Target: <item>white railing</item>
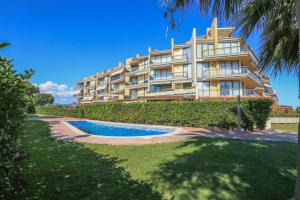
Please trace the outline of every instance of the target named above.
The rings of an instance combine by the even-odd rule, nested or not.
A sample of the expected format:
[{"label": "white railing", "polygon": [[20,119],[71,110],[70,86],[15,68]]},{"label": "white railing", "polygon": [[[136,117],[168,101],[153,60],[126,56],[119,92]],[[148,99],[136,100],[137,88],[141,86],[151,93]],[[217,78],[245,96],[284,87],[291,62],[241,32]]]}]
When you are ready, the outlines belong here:
[{"label": "white railing", "polygon": [[175,80],[180,79],[190,79],[191,78],[191,74],[190,74],[187,72],[174,72],[173,77]]},{"label": "white railing", "polygon": [[187,89],[177,89],[171,90],[173,89],[162,91],[150,91],[146,93],[146,96],[159,96],[164,95],[165,97],[165,95],[169,96],[184,95],[195,95],[195,91],[196,92],[194,88],[191,88]]},{"label": "white railing", "polygon": [[243,75],[247,75],[260,84],[262,84],[262,78],[258,76],[258,75],[251,71],[246,67],[233,67],[231,68],[216,70],[207,70],[203,72],[204,77],[208,77],[225,76]]},{"label": "white railing", "polygon": [[244,46],[238,46],[226,47],[213,49],[209,49],[203,50],[203,57],[216,56],[220,55],[221,56],[227,55],[244,54],[249,54],[252,60],[257,64],[259,63],[259,61],[252,50],[247,46],[246,45]]},{"label": "white railing", "polygon": [[75,87],[74,90],[74,91],[83,90],[85,88],[82,86],[77,86],[79,87]]},{"label": "white railing", "polygon": [[172,61],[175,62],[186,62],[191,61],[192,57],[192,55],[190,54],[184,54],[182,55],[177,55],[173,56],[173,57]]},{"label": "white railing", "polygon": [[169,75],[161,76],[150,76],[150,80],[152,81],[167,80],[172,80],[172,74],[167,74]]},{"label": "white railing", "polygon": [[117,93],[125,91],[124,90],[124,88],[114,88],[110,91],[113,93]]},{"label": "white railing", "polygon": [[254,90],[256,89],[223,89],[217,90],[203,89],[199,89],[198,92],[198,96],[203,97],[223,97],[225,96],[234,97],[238,95],[243,96],[261,96]]},{"label": "white railing", "polygon": [[147,67],[143,66],[145,67],[131,68],[129,72],[134,73],[132,72],[136,73],[141,72],[148,70],[148,65]]}]

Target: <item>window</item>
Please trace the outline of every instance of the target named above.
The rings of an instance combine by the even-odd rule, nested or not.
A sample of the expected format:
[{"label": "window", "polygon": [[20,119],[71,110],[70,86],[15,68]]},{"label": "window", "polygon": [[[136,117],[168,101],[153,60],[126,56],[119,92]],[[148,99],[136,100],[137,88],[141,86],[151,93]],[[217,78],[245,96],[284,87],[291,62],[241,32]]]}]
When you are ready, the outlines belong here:
[{"label": "window", "polygon": [[220,62],[220,74],[223,75],[240,74],[240,72],[241,74],[240,65],[239,61],[226,61],[224,62]]},{"label": "window", "polygon": [[112,76],[112,81],[117,80],[120,78],[120,74],[119,74]]},{"label": "window", "polygon": [[202,78],[204,76],[208,75],[209,71],[209,63],[197,63],[197,78]]},{"label": "window", "polygon": [[134,85],[138,84],[138,80],[137,77],[132,77],[130,82],[133,86]]},{"label": "window", "polygon": [[165,54],[161,55],[153,56],[151,59],[151,63],[155,64],[159,64],[166,63],[171,61],[171,54]]},{"label": "window", "polygon": [[240,94],[240,82],[238,81],[221,81],[220,84],[220,95],[223,96],[236,96]]},{"label": "window", "polygon": [[214,55],[214,46],[213,44],[209,44],[205,43],[207,44],[197,44],[197,58],[203,58],[203,56],[210,56]]},{"label": "window", "polygon": [[183,78],[191,78],[191,66],[193,65],[189,64],[184,64],[183,67]]},{"label": "window", "polygon": [[186,60],[191,60],[191,48],[184,48],[183,51],[183,59]]},{"label": "window", "polygon": [[139,67],[137,66],[139,65],[133,65],[132,67],[131,65],[131,70],[132,72],[137,71]]},{"label": "window", "polygon": [[218,42],[218,47],[217,54],[221,55],[226,54],[230,54],[239,53],[239,51],[240,43],[238,42],[220,42],[219,44]]},{"label": "window", "polygon": [[171,85],[169,84],[165,84],[167,85],[151,85],[150,90],[152,92],[158,92],[167,91],[171,90]]},{"label": "window", "polygon": [[198,82],[198,86],[199,96],[210,96],[210,82]]},{"label": "window", "polygon": [[163,79],[167,80],[172,78],[172,71],[169,69],[159,69],[161,70],[157,70],[151,71],[152,78],[155,80],[158,79]]},{"label": "window", "polygon": [[131,89],[130,94],[131,99],[134,99],[138,97],[138,91],[136,90],[132,90]]}]

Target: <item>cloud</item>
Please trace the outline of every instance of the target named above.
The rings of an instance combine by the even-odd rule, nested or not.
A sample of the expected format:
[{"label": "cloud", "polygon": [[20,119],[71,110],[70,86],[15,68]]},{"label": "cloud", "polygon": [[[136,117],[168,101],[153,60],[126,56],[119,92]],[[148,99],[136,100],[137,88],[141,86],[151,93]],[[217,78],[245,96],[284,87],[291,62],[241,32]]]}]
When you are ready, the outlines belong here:
[{"label": "cloud", "polygon": [[63,84],[58,84],[54,82],[50,81],[46,81],[45,83],[37,84],[33,84],[36,85],[38,87],[41,93],[48,93],[53,95],[55,99],[55,103],[60,103],[65,104],[72,103],[76,100],[73,97],[74,92],[72,87],[68,87],[67,85]]}]

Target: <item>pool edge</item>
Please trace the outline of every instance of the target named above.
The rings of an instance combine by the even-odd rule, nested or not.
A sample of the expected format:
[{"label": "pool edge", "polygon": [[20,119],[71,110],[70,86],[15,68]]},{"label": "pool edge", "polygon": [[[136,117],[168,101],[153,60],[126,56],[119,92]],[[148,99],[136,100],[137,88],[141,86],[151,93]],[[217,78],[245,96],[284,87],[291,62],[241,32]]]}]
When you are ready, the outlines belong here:
[{"label": "pool edge", "polygon": [[[174,130],[175,128],[175,131],[163,134],[154,135],[150,136],[107,136],[91,134],[83,131],[76,127],[66,121],[61,122],[74,132],[79,135],[88,135],[98,137],[106,138],[125,139],[135,139],[139,138],[146,139],[151,139],[156,137],[169,136],[180,133],[182,133],[183,129],[181,128],[172,127]],[[98,122],[102,122],[114,124],[132,125],[156,127],[156,128],[160,127],[161,128],[171,128],[171,127],[163,126],[155,125],[137,124],[125,123],[111,122],[92,120],[83,120],[85,121]]]}]

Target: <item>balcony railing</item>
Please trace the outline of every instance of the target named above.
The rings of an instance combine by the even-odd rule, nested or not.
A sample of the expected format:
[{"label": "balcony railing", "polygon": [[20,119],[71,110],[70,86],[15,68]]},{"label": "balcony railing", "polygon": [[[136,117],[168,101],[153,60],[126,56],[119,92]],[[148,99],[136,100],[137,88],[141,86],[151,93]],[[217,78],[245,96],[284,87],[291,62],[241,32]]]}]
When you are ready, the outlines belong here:
[{"label": "balcony railing", "polygon": [[119,76],[121,77],[112,78],[111,82],[116,82],[125,80],[125,77],[123,76]]},{"label": "balcony railing", "polygon": [[131,68],[129,72],[135,72],[136,73],[147,70],[149,68],[147,67],[143,67],[139,68]]},{"label": "balcony railing", "polygon": [[92,85],[85,85],[85,89],[95,89],[95,85],[94,84]]},{"label": "balcony railing", "polygon": [[192,58],[190,54],[184,54],[182,55],[176,55],[172,57],[168,57],[167,59],[159,61],[160,62],[156,61],[151,61],[149,65],[152,67],[163,65],[166,65],[179,62],[190,62]]},{"label": "balcony railing", "polygon": [[144,80],[142,81],[132,81],[126,84],[126,86],[134,86],[138,85],[147,84],[148,82],[148,80]]},{"label": "balcony railing", "polygon": [[74,91],[83,90],[85,88],[82,86],[77,86],[79,87],[75,87],[74,90]]},{"label": "balcony railing", "polygon": [[146,94],[146,96],[156,96],[165,95],[169,96],[170,94],[170,96],[183,95],[195,95],[195,90],[194,88],[178,89],[173,89],[169,88],[167,89],[166,87],[166,89],[155,91],[148,91]]},{"label": "balcony railing", "polygon": [[217,70],[208,70],[204,71],[203,76],[204,74],[204,78],[212,77],[225,76],[245,75],[247,75],[260,84],[262,84],[262,78],[253,72],[251,71],[246,67],[234,67],[230,68]]},{"label": "balcony railing", "polygon": [[238,95],[243,96],[261,96],[254,90],[256,89],[223,89],[217,90],[203,89],[199,89],[198,92],[198,96],[203,97],[234,97]]},{"label": "balcony railing", "polygon": [[192,55],[190,54],[185,54],[181,55],[177,55],[173,56],[172,62],[186,62],[191,61]]},{"label": "balcony railing", "polygon": [[172,80],[172,74],[169,74],[167,75],[162,76],[158,75],[154,76],[150,76],[150,80],[152,81],[155,80],[159,80],[157,81],[162,80]]},{"label": "balcony railing", "polygon": [[208,49],[203,51],[203,57],[216,56],[234,55],[239,54],[249,54],[252,59],[257,65],[259,61],[253,52],[249,47],[245,45],[246,46],[238,46],[226,47],[213,49]]},{"label": "balcony railing", "polygon": [[124,91],[126,89],[122,88],[114,88],[110,91],[113,93],[119,93]]},{"label": "balcony railing", "polygon": [[100,85],[107,85],[108,83],[108,81],[106,80],[104,81],[99,81],[98,85],[99,84]]},{"label": "balcony railing", "polygon": [[191,74],[190,74],[187,72],[175,72],[173,75],[173,77],[175,80],[180,79],[190,79],[191,78]]}]

